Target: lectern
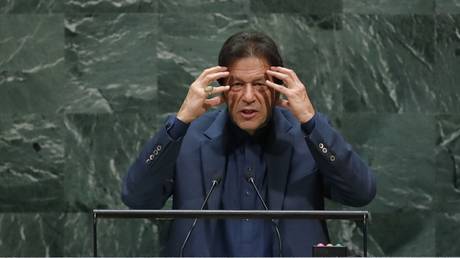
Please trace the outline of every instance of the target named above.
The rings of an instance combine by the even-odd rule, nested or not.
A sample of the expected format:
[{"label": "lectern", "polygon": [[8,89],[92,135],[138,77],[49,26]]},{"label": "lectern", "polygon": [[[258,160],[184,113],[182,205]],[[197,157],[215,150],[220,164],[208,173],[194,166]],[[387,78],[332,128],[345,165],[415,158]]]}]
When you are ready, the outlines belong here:
[{"label": "lectern", "polygon": [[284,210],[105,210],[95,209],[93,212],[93,256],[97,258],[97,225],[98,219],[108,218],[109,219],[147,219],[166,218],[173,219],[184,218],[189,219],[193,218],[206,219],[294,219],[307,219],[330,220],[351,220],[360,222],[362,227],[363,235],[363,256],[367,257],[367,221],[370,214],[366,211],[326,211]]}]

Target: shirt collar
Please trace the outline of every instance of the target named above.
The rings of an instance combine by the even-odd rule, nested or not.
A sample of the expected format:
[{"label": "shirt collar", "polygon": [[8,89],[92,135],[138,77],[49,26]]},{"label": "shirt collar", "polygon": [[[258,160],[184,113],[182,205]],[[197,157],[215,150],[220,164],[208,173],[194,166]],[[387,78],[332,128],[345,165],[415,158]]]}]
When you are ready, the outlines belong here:
[{"label": "shirt collar", "polygon": [[251,135],[247,132],[238,127],[229,116],[227,122],[227,127],[228,127],[231,138],[230,143],[232,143],[238,145],[249,141],[250,142],[256,143],[263,144],[265,143],[269,133],[272,129],[273,120],[271,116],[265,124],[261,128],[257,129],[253,136]]}]

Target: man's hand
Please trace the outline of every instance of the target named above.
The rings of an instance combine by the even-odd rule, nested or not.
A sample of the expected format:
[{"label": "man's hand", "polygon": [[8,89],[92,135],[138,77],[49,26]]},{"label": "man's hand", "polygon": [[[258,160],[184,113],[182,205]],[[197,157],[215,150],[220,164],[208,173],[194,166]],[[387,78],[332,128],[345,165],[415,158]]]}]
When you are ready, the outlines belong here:
[{"label": "man's hand", "polygon": [[279,79],[284,82],[285,86],[276,84],[266,79],[266,84],[273,89],[287,97],[287,99],[281,99],[278,101],[278,105],[285,107],[291,111],[298,120],[302,123],[306,123],[314,116],[315,112],[314,108],[309,98],[305,87],[299,79],[294,71],[283,67],[275,67],[271,66],[269,71],[267,69],[267,74]]},{"label": "man's hand", "polygon": [[223,97],[219,95],[209,98],[212,95],[219,94],[229,90],[229,86],[212,87],[212,92],[207,92],[206,89],[212,82],[218,79],[227,77],[229,74],[226,67],[216,66],[204,70],[201,74],[191,85],[185,99],[182,104],[177,116],[178,119],[185,123],[190,123],[203,114],[210,108],[222,104],[224,101]]}]

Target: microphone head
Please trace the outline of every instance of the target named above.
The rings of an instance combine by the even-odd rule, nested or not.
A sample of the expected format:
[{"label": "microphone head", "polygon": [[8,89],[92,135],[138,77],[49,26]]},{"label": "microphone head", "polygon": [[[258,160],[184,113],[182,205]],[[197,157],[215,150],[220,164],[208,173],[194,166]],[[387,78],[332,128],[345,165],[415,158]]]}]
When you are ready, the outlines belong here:
[{"label": "microphone head", "polygon": [[224,178],[223,174],[225,173],[221,170],[215,170],[214,172],[213,170],[212,181],[212,182],[216,182],[213,184],[217,184],[216,185],[222,182]]},{"label": "microphone head", "polygon": [[254,179],[254,175],[251,173],[250,172],[246,172],[245,175],[246,180],[249,182],[253,181]]},{"label": "microphone head", "polygon": [[222,176],[218,175],[220,176],[215,176],[213,180],[216,184],[217,184],[221,183],[222,179]]}]

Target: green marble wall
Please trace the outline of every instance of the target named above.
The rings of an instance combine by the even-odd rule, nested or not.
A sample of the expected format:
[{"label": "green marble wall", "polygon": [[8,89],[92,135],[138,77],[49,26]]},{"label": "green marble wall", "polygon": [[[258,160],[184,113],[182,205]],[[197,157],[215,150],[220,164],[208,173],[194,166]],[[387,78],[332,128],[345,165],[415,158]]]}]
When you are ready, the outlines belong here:
[{"label": "green marble wall", "polygon": [[[143,142],[153,134],[167,114],[177,111],[188,86],[202,69],[216,64],[216,55],[224,39],[238,30],[255,29],[267,32],[279,43],[288,67],[295,69],[308,87],[317,109],[329,115],[336,125],[374,169],[378,179],[378,194],[374,202],[365,208],[372,212],[369,242],[370,254],[376,256],[460,256],[460,119],[460,35],[460,0],[288,0],[227,0],[167,0],[163,1],[145,0],[0,0],[0,256],[88,256],[92,254],[90,210],[94,208],[125,208],[118,197],[121,179]],[[99,225],[100,254],[107,256],[158,255],[167,230],[167,222],[143,220],[126,221],[106,220]],[[360,253],[361,230],[352,223],[341,221],[330,224],[334,240],[344,243],[356,254]],[[330,209],[350,209],[329,203]]]}]

